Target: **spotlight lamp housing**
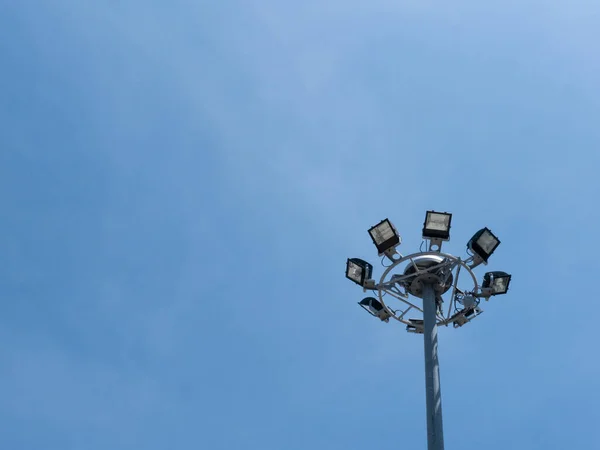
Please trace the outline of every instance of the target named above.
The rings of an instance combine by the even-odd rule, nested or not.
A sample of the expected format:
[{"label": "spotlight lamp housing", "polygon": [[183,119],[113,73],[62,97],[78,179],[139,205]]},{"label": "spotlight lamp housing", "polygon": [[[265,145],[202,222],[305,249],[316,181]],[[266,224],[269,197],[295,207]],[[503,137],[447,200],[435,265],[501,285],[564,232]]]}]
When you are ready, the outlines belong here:
[{"label": "spotlight lamp housing", "polygon": [[450,238],[450,231],[452,215],[451,213],[431,211],[427,211],[422,233],[423,239],[432,239],[444,241],[448,241]]},{"label": "spotlight lamp housing", "polygon": [[347,260],[346,273],[346,277],[350,280],[359,285],[364,287],[366,281],[371,279],[372,275],[373,267],[370,263],[358,258],[350,258]]},{"label": "spotlight lamp housing", "polygon": [[372,297],[366,297],[361,302],[357,303],[370,314],[373,316],[378,318],[383,321],[388,322],[391,315],[383,305],[376,298]]},{"label": "spotlight lamp housing", "polygon": [[387,218],[371,228],[368,231],[377,249],[380,256],[384,254],[391,253],[401,242],[401,238],[392,223]]},{"label": "spotlight lamp housing", "polygon": [[453,316],[451,320],[455,329],[461,327],[472,320],[483,312],[479,307],[475,306],[472,307],[464,308]]},{"label": "spotlight lamp housing", "polygon": [[407,324],[406,330],[409,332],[419,334],[423,334],[424,332],[424,321],[421,319],[409,319],[409,324]]},{"label": "spotlight lamp housing", "polygon": [[507,293],[511,279],[511,275],[501,271],[496,271],[492,272],[488,272],[484,275],[484,279],[482,285],[482,293],[488,295],[493,296],[498,295],[502,295]]},{"label": "spotlight lamp housing", "polygon": [[485,227],[477,232],[470,240],[467,246],[473,252],[485,263],[487,263],[488,259],[494,252],[501,242],[491,231],[489,228]]}]

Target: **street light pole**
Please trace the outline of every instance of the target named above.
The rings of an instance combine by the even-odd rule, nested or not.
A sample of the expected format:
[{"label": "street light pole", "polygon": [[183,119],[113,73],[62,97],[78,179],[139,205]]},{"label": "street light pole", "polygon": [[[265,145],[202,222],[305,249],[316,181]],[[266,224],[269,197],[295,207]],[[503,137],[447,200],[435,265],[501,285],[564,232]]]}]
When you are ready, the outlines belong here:
[{"label": "street light pole", "polygon": [[[452,215],[446,212],[427,211],[422,236],[428,243],[428,250],[404,256],[396,251],[402,240],[393,224],[387,219],[370,228],[369,232],[379,255],[391,261],[386,267],[378,283],[373,277],[373,265],[359,258],[348,258],[346,265],[346,278],[362,287],[364,292],[370,291],[378,295],[365,298],[358,304],[373,316],[384,322],[388,322],[392,319],[404,324],[410,333],[423,334],[426,383],[426,414],[428,450],[444,450],[441,392],[438,355],[438,326],[460,328],[483,313],[479,305],[482,299],[488,300],[493,296],[507,294],[512,275],[501,271],[486,272],[481,287],[472,269],[486,263],[501,241],[486,227],[476,232],[467,244],[469,256],[466,260],[441,251],[442,243],[449,240]],[[396,300],[400,302],[400,310],[387,305]],[[409,318],[408,313],[422,313],[422,318]],[[446,293],[447,308],[441,308]]]},{"label": "street light pole", "polygon": [[426,406],[427,422],[428,450],[444,450],[443,429],[440,379],[438,353],[438,340],[436,318],[436,296],[434,288],[430,283],[423,283],[423,316],[425,363],[426,387]]}]

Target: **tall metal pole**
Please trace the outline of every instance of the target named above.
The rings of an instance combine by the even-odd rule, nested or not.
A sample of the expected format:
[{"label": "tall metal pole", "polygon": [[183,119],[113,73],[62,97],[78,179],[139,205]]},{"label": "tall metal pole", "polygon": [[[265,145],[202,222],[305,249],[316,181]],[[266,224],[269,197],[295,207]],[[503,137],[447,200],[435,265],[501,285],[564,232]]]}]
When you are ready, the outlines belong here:
[{"label": "tall metal pole", "polygon": [[441,393],[438,354],[437,349],[438,345],[436,315],[436,296],[433,286],[429,283],[423,283],[423,306],[425,365],[426,379],[426,406],[427,420],[428,450],[444,450],[442,416]]}]

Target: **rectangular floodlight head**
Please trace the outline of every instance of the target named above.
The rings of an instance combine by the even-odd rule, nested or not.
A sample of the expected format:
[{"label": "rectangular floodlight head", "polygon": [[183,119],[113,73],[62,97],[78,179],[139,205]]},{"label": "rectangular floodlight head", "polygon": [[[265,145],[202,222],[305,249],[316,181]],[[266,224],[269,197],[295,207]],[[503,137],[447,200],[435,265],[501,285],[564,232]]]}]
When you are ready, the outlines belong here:
[{"label": "rectangular floodlight head", "polygon": [[511,275],[501,271],[496,271],[494,272],[488,272],[484,275],[484,279],[482,284],[482,288],[487,289],[491,289],[491,296],[506,294],[508,290],[511,279]]},{"label": "rectangular floodlight head", "polygon": [[409,319],[410,324],[407,324],[406,330],[413,333],[422,334],[424,333],[424,321],[420,319]]},{"label": "rectangular floodlight head", "polygon": [[364,286],[366,280],[370,279],[372,275],[372,270],[373,268],[371,264],[365,261],[358,258],[350,258],[347,260],[346,275],[348,279],[361,286]]},{"label": "rectangular floodlight head", "polygon": [[366,297],[358,304],[370,313],[375,316],[381,311],[384,309],[383,306],[376,298],[372,297]]},{"label": "rectangular floodlight head", "polygon": [[450,239],[450,231],[452,215],[451,213],[443,213],[432,211],[427,211],[422,234],[424,239],[437,239],[446,241]]},{"label": "rectangular floodlight head", "polygon": [[383,254],[387,251],[393,249],[401,243],[400,237],[392,223],[387,218],[371,228],[368,231],[378,251],[379,255]]},{"label": "rectangular floodlight head", "polygon": [[388,322],[391,315],[384,307],[380,301],[373,297],[368,297],[359,302],[359,305],[373,316],[379,318],[381,321]]},{"label": "rectangular floodlight head", "polygon": [[467,246],[486,263],[489,258],[500,244],[500,241],[487,227],[480,230],[472,237]]}]

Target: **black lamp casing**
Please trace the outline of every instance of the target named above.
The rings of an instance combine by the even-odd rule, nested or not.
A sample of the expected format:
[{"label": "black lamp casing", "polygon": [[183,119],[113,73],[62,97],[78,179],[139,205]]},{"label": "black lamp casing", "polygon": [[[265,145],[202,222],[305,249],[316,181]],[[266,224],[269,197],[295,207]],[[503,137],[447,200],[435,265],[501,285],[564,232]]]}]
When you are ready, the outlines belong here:
[{"label": "black lamp casing", "polygon": [[[450,240],[450,230],[451,226],[452,214],[444,212],[445,213],[434,211],[427,211],[425,221],[424,221],[422,234],[423,238],[437,239],[446,240]],[[428,220],[430,214],[435,214],[444,215],[449,217],[448,222],[448,230],[440,230],[428,229],[426,228]]]},{"label": "black lamp casing", "polygon": [[[375,298],[373,297],[367,297],[362,300],[359,304],[359,305],[365,309],[371,314],[375,316],[376,314],[377,313],[384,309],[383,305]],[[372,308],[373,310],[370,309]]]},{"label": "black lamp casing", "polygon": [[[372,275],[373,267],[370,263],[358,258],[349,258],[347,261],[346,273],[346,277],[360,286],[364,286],[366,280],[371,279]],[[350,263],[354,263],[362,268],[362,274],[360,282],[355,281],[355,280],[348,276],[348,270],[350,266]]]},{"label": "black lamp casing", "polygon": [[[489,228],[485,227],[477,232],[470,240],[467,247],[477,254],[484,262],[487,262],[489,258],[500,244],[500,240],[493,234]],[[495,238],[497,242],[495,246],[487,253],[477,242],[478,240],[486,231],[490,234]]]},{"label": "black lamp casing", "polygon": [[[379,255],[383,255],[386,251],[399,245],[401,241],[400,237],[392,223],[387,218],[378,224],[370,228],[368,231],[372,239],[374,244],[377,248]],[[373,235],[373,231],[386,222],[393,231],[394,235],[385,241],[380,243],[378,243]]]},{"label": "black lamp casing", "polygon": [[492,293],[492,295],[498,295],[507,293],[510,283],[512,276],[505,272],[501,271],[496,271],[490,272],[485,273],[482,285],[482,288],[486,289],[488,288],[492,288],[494,280],[498,278],[507,278],[506,286],[506,290],[504,292]]}]

